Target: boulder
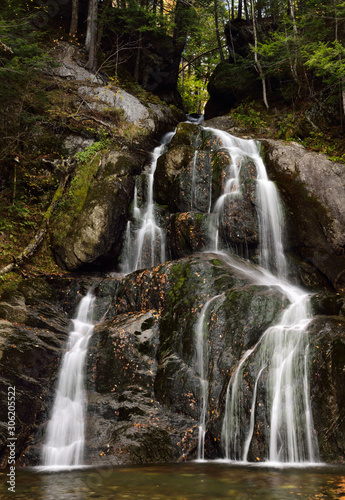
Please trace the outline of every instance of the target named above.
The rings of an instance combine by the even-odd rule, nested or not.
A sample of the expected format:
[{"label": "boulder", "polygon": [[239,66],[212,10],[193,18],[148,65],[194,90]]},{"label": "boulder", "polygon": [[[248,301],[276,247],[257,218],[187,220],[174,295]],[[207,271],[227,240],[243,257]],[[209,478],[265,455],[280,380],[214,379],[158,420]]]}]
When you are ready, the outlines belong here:
[{"label": "boulder", "polygon": [[285,207],[287,224],[286,241],[288,251],[297,252],[299,256],[317,269],[328,281],[330,287],[339,291],[344,290],[345,280],[345,258],[344,254],[345,244],[345,216],[343,207],[345,206],[345,165],[328,160],[325,155],[309,152],[299,144],[288,144],[278,141],[262,140],[266,165],[270,178],[276,182]]},{"label": "boulder", "polygon": [[89,190],[88,195],[82,210],[77,219],[76,224],[72,226],[63,244],[55,248],[55,255],[58,263],[63,269],[73,270],[88,265],[99,266],[100,263],[115,267],[117,258],[122,248],[122,241],[129,213],[129,206],[134,194],[134,177],[132,176],[134,159],[131,155],[116,151],[111,151],[102,161],[93,187]]},{"label": "boulder", "polygon": [[260,95],[261,87],[261,82],[254,68],[254,64],[251,68],[244,64],[233,64],[226,62],[222,62],[217,65],[208,83],[208,90],[210,97],[206,104],[204,113],[206,120],[228,113],[232,108],[250,95],[252,99]]},{"label": "boulder", "polygon": [[180,116],[178,112],[174,112],[172,108],[162,102],[161,104],[156,104],[150,103],[144,106],[138,98],[122,89],[115,86],[82,86],[78,87],[78,93],[83,99],[83,106],[87,109],[92,109],[102,113],[107,110],[118,110],[126,121],[139,127],[145,130],[146,133],[153,133],[161,130],[162,128],[175,123]]},{"label": "boulder", "polygon": [[[91,340],[88,362],[88,381],[89,407],[87,421],[87,463],[117,464],[174,461],[195,457],[197,447],[200,404],[200,377],[195,368],[196,344],[195,328],[202,308],[210,298],[215,297],[208,310],[207,318],[210,353],[208,371],[210,378],[209,412],[212,430],[207,439],[207,452],[210,457],[220,455],[220,436],[224,406],[224,395],[229,377],[238,357],[257,341],[263,331],[279,317],[281,308],[288,302],[282,293],[269,287],[253,285],[245,267],[243,272],[212,254],[197,255],[164,264],[151,270],[138,271],[124,278],[109,278],[102,281],[95,291],[97,296],[96,307],[106,311]],[[234,263],[241,266],[241,262],[234,258]]]}]

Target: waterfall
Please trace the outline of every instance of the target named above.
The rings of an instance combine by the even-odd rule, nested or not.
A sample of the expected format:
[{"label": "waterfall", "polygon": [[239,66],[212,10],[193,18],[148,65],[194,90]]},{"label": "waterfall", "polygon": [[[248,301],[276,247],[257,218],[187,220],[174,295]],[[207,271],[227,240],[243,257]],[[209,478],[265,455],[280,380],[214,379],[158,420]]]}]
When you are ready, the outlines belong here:
[{"label": "waterfall", "polygon": [[225,208],[225,201],[231,202],[242,196],[240,181],[240,170],[244,158],[251,158],[256,170],[256,190],[258,201],[257,207],[260,231],[259,238],[260,245],[259,256],[259,264],[282,278],[286,278],[286,262],[283,250],[282,239],[283,216],[278,192],[273,182],[268,179],[266,169],[260,154],[257,141],[241,139],[226,132],[208,127],[202,128],[220,139],[223,147],[229,154],[231,161],[227,168],[223,192],[216,202],[213,208],[216,218],[211,218],[210,240],[213,244],[212,250],[218,251],[219,227]]},{"label": "waterfall", "polygon": [[93,297],[89,292],[80,302],[76,317],[73,321],[73,329],[70,333],[66,352],[63,357],[60,370],[55,398],[52,411],[52,415],[47,427],[45,443],[43,447],[43,463],[50,468],[61,468],[81,465],[83,460],[84,442],[84,408],[85,404],[84,385],[84,366],[88,343],[93,331],[93,326],[91,322],[93,301]]},{"label": "waterfall", "polygon": [[[259,234],[259,263],[262,269],[250,271],[244,265],[241,271],[249,275],[251,279],[267,286],[277,286],[288,297],[290,304],[284,312],[278,324],[267,329],[256,344],[244,353],[232,374],[227,388],[225,410],[221,439],[225,457],[237,461],[247,461],[253,439],[257,406],[257,395],[259,390],[266,394],[267,429],[266,433],[267,451],[266,461],[298,463],[303,462],[314,462],[318,460],[318,446],[314,435],[309,393],[308,370],[308,354],[309,344],[306,329],[311,319],[309,295],[286,281],[287,269],[282,240],[283,216],[278,193],[274,183],[269,180],[256,141],[237,138],[223,131],[206,127],[203,129],[220,139],[222,146],[228,153],[231,160],[227,168],[223,191],[213,207],[210,232],[211,250],[219,252],[219,229],[225,208],[225,201],[231,202],[242,195],[242,188],[240,184],[240,172],[243,158],[249,158],[256,167],[256,191]],[[204,445],[205,425],[205,405],[208,382],[198,360],[197,367],[200,374],[202,391],[201,403],[202,407],[199,434],[198,458],[203,458],[203,452],[199,448]],[[244,404],[246,386],[243,381],[250,366],[255,375],[248,414]],[[196,326],[201,338],[206,309],[215,297],[206,303],[201,312]],[[197,337],[196,351],[206,353],[204,346],[202,351]]]},{"label": "waterfall", "polygon": [[[254,430],[255,413],[258,405],[257,396],[258,386],[263,385],[265,396],[265,404],[268,422],[266,435],[267,453],[265,460],[272,463],[281,462],[297,463],[306,462],[313,463],[318,460],[318,446],[313,430],[313,423],[309,393],[308,368],[308,336],[305,330],[311,319],[309,296],[298,288],[275,277],[265,270],[252,271],[235,265],[259,284],[278,287],[286,294],[290,301],[279,322],[265,331],[254,347],[244,353],[232,375],[227,388],[225,413],[222,430],[222,441],[225,457],[234,460],[247,461]],[[247,397],[246,390],[242,384],[244,373],[248,370],[250,363],[255,374],[255,379],[250,408],[249,423],[245,415],[244,401]]]},{"label": "waterfall", "polygon": [[222,295],[217,295],[206,302],[201,311],[195,326],[196,352],[196,360],[195,364],[196,372],[200,378],[200,390],[199,405],[200,413],[199,424],[198,443],[197,460],[204,460],[204,449],[206,426],[206,418],[208,406],[208,390],[209,386],[208,377],[208,353],[209,347],[206,324],[206,314],[212,302]]},{"label": "waterfall", "polygon": [[166,250],[165,231],[160,226],[157,221],[156,207],[153,195],[154,175],[156,170],[158,158],[165,152],[167,144],[170,142],[176,131],[164,135],[159,146],[156,147],[151,154],[151,161],[149,171],[145,176],[146,178],[147,198],[146,203],[141,209],[138,205],[138,190],[136,185],[135,189],[132,214],[135,223],[128,221],[125,238],[124,251],[121,258],[121,271],[127,274],[141,268],[153,267],[166,261]]}]

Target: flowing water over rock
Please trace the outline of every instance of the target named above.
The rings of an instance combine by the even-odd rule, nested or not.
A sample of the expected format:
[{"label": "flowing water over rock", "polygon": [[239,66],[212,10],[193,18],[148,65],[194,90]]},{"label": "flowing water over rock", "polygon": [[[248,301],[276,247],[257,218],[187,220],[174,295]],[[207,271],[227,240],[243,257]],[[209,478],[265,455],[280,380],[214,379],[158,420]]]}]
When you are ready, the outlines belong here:
[{"label": "flowing water over rock", "polygon": [[51,419],[48,423],[45,444],[43,448],[43,464],[49,468],[61,468],[82,465],[83,457],[85,437],[85,425],[84,421],[85,405],[84,382],[84,365],[89,340],[93,332],[92,315],[92,308],[94,297],[88,293],[80,302],[76,318],[73,320],[73,329],[70,334],[66,352],[63,357]]},{"label": "flowing water over rock", "polygon": [[200,393],[199,397],[200,415],[199,432],[198,441],[197,460],[204,460],[204,450],[206,427],[206,419],[208,407],[208,396],[209,386],[207,369],[209,364],[209,341],[207,333],[207,326],[206,315],[213,301],[222,296],[218,295],[206,302],[202,309],[195,326],[196,346],[196,371],[200,378]]},{"label": "flowing water over rock", "polygon": [[[195,135],[190,139],[184,137],[183,147],[174,139],[171,146],[182,160],[182,166],[170,158],[166,148],[175,133],[167,134],[153,153],[149,173],[144,174],[146,189],[141,179],[136,184],[132,209],[132,218],[128,223],[121,268],[128,276],[103,282],[96,293],[106,320],[99,328],[89,358],[94,370],[90,388],[92,412],[88,453],[99,453],[99,433],[108,445],[103,455],[110,456],[112,465],[124,456],[130,461],[175,461],[180,453],[202,461],[210,455],[240,462],[262,461],[272,463],[314,463],[319,459],[310,402],[307,328],[311,320],[309,295],[286,281],[287,266],[283,250],[283,218],[277,189],[268,178],[256,141],[240,139],[219,130],[194,126]],[[161,208],[154,203],[154,192],[160,197],[160,186],[167,195],[174,194],[169,200],[160,199],[160,203],[175,208],[168,226],[168,242],[172,241],[171,231],[180,227],[177,221],[188,224],[189,242],[198,223],[200,238],[199,249],[213,251],[162,264],[173,252],[166,244],[165,231],[159,223]],[[56,431],[50,422],[45,455],[47,465],[58,465],[64,461],[74,465],[81,462],[83,439],[81,435],[74,437],[73,458],[66,458],[68,451],[61,451],[62,459],[52,436]],[[252,258],[260,267],[230,255],[235,253]],[[156,445],[147,457],[147,444],[155,441],[154,435],[164,446]],[[157,162],[160,170],[155,191],[154,187]],[[132,276],[127,273],[146,267]],[[177,212],[179,207],[190,212]],[[184,234],[179,241],[188,241]],[[99,420],[92,415],[99,412]],[[80,420],[82,435],[84,422]]]},{"label": "flowing water over rock", "polygon": [[[286,262],[283,250],[282,234],[283,218],[278,194],[274,185],[269,179],[257,145],[254,141],[236,138],[225,132],[209,128],[204,128],[219,139],[231,158],[223,183],[223,191],[212,209],[218,217],[211,219],[216,225],[211,226],[211,242],[213,242],[213,250],[218,251],[219,229],[232,203],[242,197],[243,189],[240,182],[241,164],[248,157],[255,165],[256,198],[259,229],[259,264],[266,270],[264,282],[269,286],[279,286],[289,298],[291,304],[284,312],[279,323],[267,329],[255,345],[244,353],[232,374],[227,388],[225,411],[222,433],[222,443],[225,457],[234,460],[247,461],[255,428],[262,427],[265,423],[255,418],[257,402],[258,387],[260,393],[265,392],[264,403],[267,415],[267,429],[264,433],[267,444],[266,456],[260,458],[272,462],[313,462],[319,458],[311,411],[308,376],[308,353],[309,345],[306,329],[311,317],[308,295],[284,281],[286,277]],[[215,297],[207,302],[201,312],[196,329],[199,333],[197,344],[197,370],[200,376],[201,394],[198,458],[203,458],[203,453],[200,449],[204,444],[207,393],[208,385],[204,364],[206,360],[204,347],[200,347],[199,339],[202,334],[205,311]],[[247,369],[251,362],[254,388],[250,393],[253,399],[250,405],[250,418],[246,417],[244,399],[249,396],[245,386]],[[193,168],[192,187],[195,183],[195,158]]]},{"label": "flowing water over rock", "polygon": [[166,260],[166,237],[164,229],[160,226],[157,220],[156,207],[153,195],[153,189],[154,177],[157,165],[158,158],[162,155],[167,145],[171,140],[175,132],[169,132],[162,137],[160,145],[156,147],[152,153],[150,168],[149,172],[145,175],[147,179],[146,181],[147,197],[146,204],[139,208],[138,203],[138,189],[136,185],[133,203],[133,221],[128,221],[127,226],[124,249],[122,259],[121,270],[127,274],[141,268],[152,267]]}]

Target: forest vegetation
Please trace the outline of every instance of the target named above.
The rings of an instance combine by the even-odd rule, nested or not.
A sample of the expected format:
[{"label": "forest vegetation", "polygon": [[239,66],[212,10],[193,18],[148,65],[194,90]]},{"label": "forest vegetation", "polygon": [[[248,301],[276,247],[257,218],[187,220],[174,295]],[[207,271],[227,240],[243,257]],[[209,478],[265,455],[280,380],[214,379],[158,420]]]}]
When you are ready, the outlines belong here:
[{"label": "forest vegetation", "polygon": [[[256,135],[298,141],[311,149],[325,153],[333,160],[345,162],[344,133],[345,87],[345,2],[338,0],[45,0],[7,0],[0,14],[0,262],[2,266],[11,263],[37,233],[65,175],[63,160],[66,155],[61,142],[66,133],[78,133],[94,139],[94,150],[105,148],[132,134],[122,123],[121,113],[114,110],[105,117],[117,125],[116,133],[109,131],[101,117],[80,121],[72,99],[75,90],[73,82],[58,82],[50,76],[49,69],[57,64],[52,52],[64,40],[79,46],[85,57],[85,67],[145,100],[154,100],[151,91],[167,101],[165,90],[149,78],[153,75],[159,84],[165,69],[157,67],[148,76],[142,68],[146,51],[170,50],[173,61],[169,70],[169,93],[175,84],[182,99],[169,102],[183,107],[184,111],[202,113],[209,96],[208,91],[215,74],[236,80],[239,75],[250,75],[253,91],[240,96],[227,110],[236,125],[245,128]],[[25,273],[52,272],[58,270],[49,253],[49,238],[26,269]],[[51,231],[59,231],[62,225],[57,215]],[[57,212],[66,210],[66,203],[56,200]],[[87,153],[76,158],[76,163],[86,162]],[[54,167],[54,161],[61,161],[61,168]],[[309,121],[305,120],[305,112],[309,113]],[[5,284],[11,277],[1,278]]]}]

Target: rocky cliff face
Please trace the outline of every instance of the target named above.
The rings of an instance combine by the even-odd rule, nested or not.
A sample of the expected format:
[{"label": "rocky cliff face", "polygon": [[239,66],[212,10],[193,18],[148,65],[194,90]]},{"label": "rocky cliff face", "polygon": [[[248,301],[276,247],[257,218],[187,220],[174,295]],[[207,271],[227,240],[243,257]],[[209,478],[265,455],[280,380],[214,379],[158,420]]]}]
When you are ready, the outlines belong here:
[{"label": "rocky cliff face", "polygon": [[[83,135],[69,135],[65,138],[64,147],[71,155],[91,148],[91,154],[84,169],[93,172],[88,181],[87,195],[76,213],[66,219],[65,237],[57,243],[53,242],[55,258],[61,268],[71,270],[105,267],[117,261],[123,244],[123,235],[129,215],[129,207],[133,197],[135,176],[141,173],[148,159],[149,149],[154,146],[161,133],[172,127],[184,118],[184,113],[176,108],[169,106],[156,98],[150,99],[148,92],[141,99],[108,81],[105,77],[92,74],[83,67],[82,55],[75,47],[62,41],[53,53],[60,64],[51,71],[57,81],[73,81],[76,95],[74,105],[78,110],[74,117],[81,122],[91,120],[94,127],[102,129],[103,136],[107,134],[109,145],[107,149],[100,147],[92,150],[95,139],[86,140]],[[107,119],[113,114],[118,117],[118,123],[112,123]],[[74,181],[77,176],[78,170],[74,175]],[[117,129],[122,128],[121,134]]]},{"label": "rocky cliff face", "polygon": [[345,258],[344,254],[345,242],[345,218],[344,214],[345,198],[345,165],[329,161],[325,155],[309,152],[297,144],[286,144],[282,142],[270,140],[263,140],[263,146],[265,159],[272,179],[276,181],[286,209],[287,228],[286,232],[287,250],[298,253],[312,274],[313,268],[318,271],[331,287],[343,292],[345,283]]},{"label": "rocky cliff face", "polygon": [[[176,461],[196,458],[200,417],[201,383],[195,361],[197,348],[196,330],[201,311],[209,300],[213,299],[206,311],[204,336],[208,346],[207,371],[209,380],[205,456],[211,458],[222,457],[221,436],[227,386],[243,354],[253,347],[264,332],[277,322],[289,300],[279,287],[264,285],[253,276],[254,265],[239,258],[210,253],[194,253],[206,248],[209,207],[220,193],[220,179],[228,155],[219,141],[195,125],[181,123],[165,155],[158,161],[154,192],[165,218],[170,251],[169,261],[151,269],[139,270],[126,276],[82,275],[24,280],[18,289],[2,296],[0,301],[1,393],[6,400],[7,387],[15,385],[17,392],[17,444],[18,462],[23,465],[37,464],[52,403],[57,373],[71,318],[81,294],[93,286],[96,297],[97,323],[87,358],[87,379],[88,405],[85,459],[87,463],[120,464]],[[320,459],[329,462],[345,462],[344,420],[345,402],[343,366],[345,353],[344,295],[342,290],[343,254],[343,167],[293,145],[266,141],[264,147],[269,173],[280,189],[286,212],[288,250],[294,257],[294,279],[321,291],[312,301],[315,316],[308,327],[309,342],[310,392],[315,428],[320,448]],[[119,256],[136,175],[142,171],[131,164],[131,153],[114,151],[103,159],[81,215],[62,246],[55,250],[66,268],[77,269],[92,263],[102,269]],[[242,164],[243,197],[232,205],[221,225],[220,236],[226,244],[241,246],[245,240],[255,261],[258,244],[253,164],[248,157]],[[243,380],[247,393],[243,403],[246,426],[250,420],[254,364],[249,364]],[[266,456],[264,427],[258,427],[248,456],[250,460]],[[0,427],[2,465],[6,464],[7,414],[3,406]],[[269,422],[268,407],[260,403],[259,415],[263,422]],[[218,119],[217,123],[205,124],[230,130],[229,119]]]}]

